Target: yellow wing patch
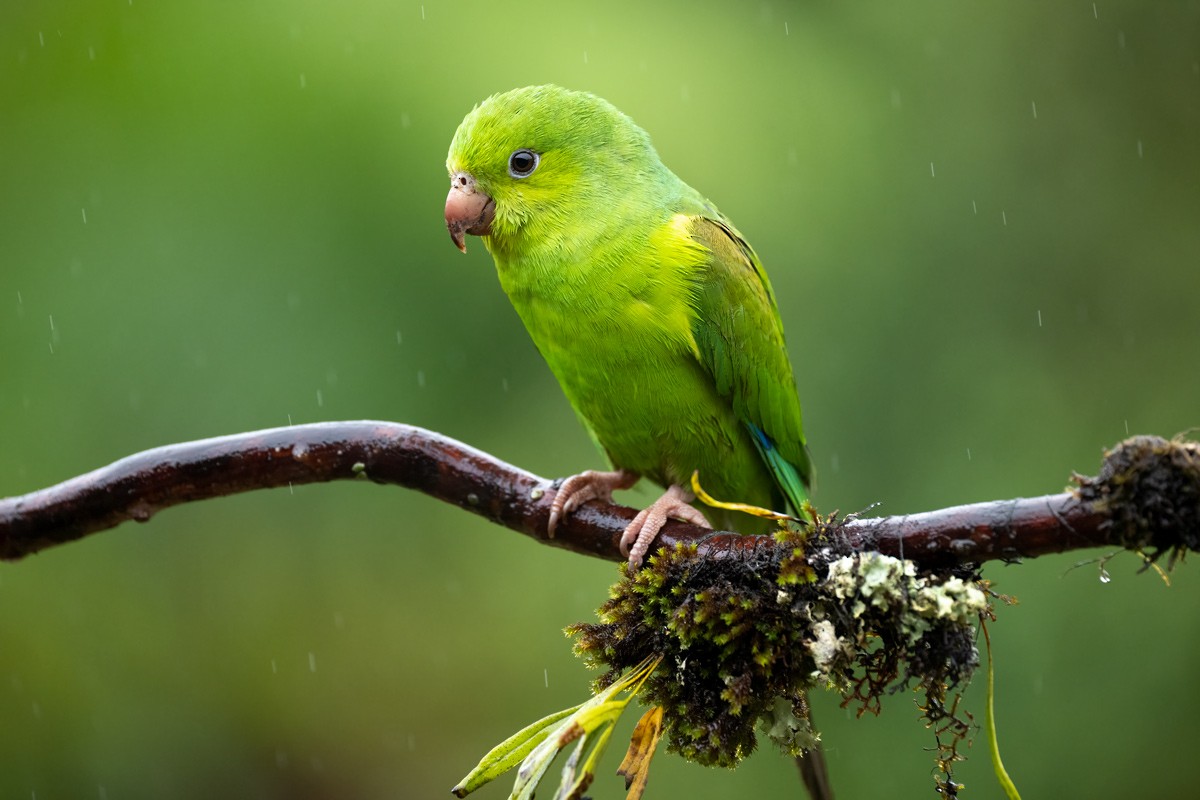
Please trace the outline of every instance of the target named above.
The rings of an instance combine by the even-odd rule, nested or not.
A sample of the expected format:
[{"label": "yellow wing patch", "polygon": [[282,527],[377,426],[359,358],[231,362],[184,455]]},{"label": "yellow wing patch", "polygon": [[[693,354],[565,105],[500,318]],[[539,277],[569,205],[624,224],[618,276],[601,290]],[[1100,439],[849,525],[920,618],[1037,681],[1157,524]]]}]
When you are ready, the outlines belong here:
[{"label": "yellow wing patch", "polygon": [[649,250],[655,263],[653,267],[661,279],[656,288],[657,296],[648,309],[659,317],[663,326],[672,338],[682,339],[693,356],[699,359],[700,352],[693,333],[693,325],[698,315],[697,280],[699,271],[703,269],[711,252],[693,237],[694,217],[679,212],[651,234]]}]

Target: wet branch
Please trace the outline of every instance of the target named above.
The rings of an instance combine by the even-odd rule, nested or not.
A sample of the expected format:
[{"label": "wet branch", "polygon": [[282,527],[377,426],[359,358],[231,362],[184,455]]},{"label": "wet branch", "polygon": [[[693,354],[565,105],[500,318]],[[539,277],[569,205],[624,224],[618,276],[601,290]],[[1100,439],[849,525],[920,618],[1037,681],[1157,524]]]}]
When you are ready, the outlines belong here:
[{"label": "wet branch", "polygon": [[[341,480],[365,480],[415,489],[552,545],[614,561],[622,560],[616,541],[636,511],[619,505],[589,503],[560,523],[554,540],[545,533],[555,483],[515,467],[457,441],[417,427],[387,422],[365,421],[299,425],[176,444],[144,451],[48,488],[0,500],[0,559],[13,560],[132,520],[146,523],[157,511],[178,504],[267,488]],[[1035,498],[979,503],[906,516],[836,521],[823,527],[824,535],[845,538],[851,546],[910,558],[931,566],[1026,558],[1084,548],[1110,546],[1162,552],[1197,548],[1200,532],[1200,447],[1196,443],[1135,436],[1108,453],[1098,478],[1076,476],[1077,490]],[[764,545],[767,538],[716,533],[682,523],[668,523],[659,543],[696,542],[715,555],[732,554]]]}]

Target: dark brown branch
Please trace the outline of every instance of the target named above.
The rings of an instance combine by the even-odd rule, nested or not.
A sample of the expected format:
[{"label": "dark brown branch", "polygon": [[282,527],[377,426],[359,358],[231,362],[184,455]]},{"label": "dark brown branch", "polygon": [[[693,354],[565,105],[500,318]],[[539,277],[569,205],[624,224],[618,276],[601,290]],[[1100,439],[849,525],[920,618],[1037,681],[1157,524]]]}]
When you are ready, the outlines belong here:
[{"label": "dark brown branch", "polygon": [[[616,541],[636,511],[621,506],[591,502],[561,522],[554,540],[544,535],[555,483],[509,465],[459,442],[416,427],[386,422],[365,421],[301,425],[154,448],[48,488],[0,501],[0,559],[14,560],[131,520],[145,522],[164,507],[258,489],[350,479],[405,486],[453,504],[546,543],[614,561],[622,560]],[[1190,503],[1193,516],[1174,523],[1185,531],[1167,542],[1153,536],[1131,541],[1128,519],[1113,525],[1119,504],[1099,489],[1104,478],[1080,480],[1082,490],[1030,499],[981,503],[908,516],[850,520],[827,526],[828,535],[848,538],[850,544],[937,565],[1022,558],[1098,546],[1173,548],[1196,531],[1199,461],[1196,445],[1140,436],[1124,444],[1151,442],[1194,469],[1181,480],[1194,494],[1180,499]],[[715,554],[730,553],[763,545],[763,538],[720,534],[681,523],[668,523],[659,543],[700,541]]]}]

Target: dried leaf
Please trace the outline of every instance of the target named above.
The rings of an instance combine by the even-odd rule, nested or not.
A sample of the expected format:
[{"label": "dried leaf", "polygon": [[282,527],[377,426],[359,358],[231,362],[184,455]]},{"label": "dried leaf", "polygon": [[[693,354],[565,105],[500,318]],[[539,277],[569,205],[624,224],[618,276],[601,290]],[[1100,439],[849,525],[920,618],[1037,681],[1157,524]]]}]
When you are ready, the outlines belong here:
[{"label": "dried leaf", "polygon": [[663,707],[656,706],[645,713],[636,725],[632,735],[630,745],[625,757],[616,773],[626,779],[627,800],[640,800],[644,792],[647,783],[650,764],[662,734]]}]

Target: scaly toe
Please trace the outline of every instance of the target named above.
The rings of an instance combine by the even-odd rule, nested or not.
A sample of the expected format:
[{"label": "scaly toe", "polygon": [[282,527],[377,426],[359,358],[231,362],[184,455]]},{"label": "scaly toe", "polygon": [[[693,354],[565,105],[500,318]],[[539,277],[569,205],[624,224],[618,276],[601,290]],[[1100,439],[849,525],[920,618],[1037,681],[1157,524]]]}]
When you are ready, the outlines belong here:
[{"label": "scaly toe", "polygon": [[711,525],[701,512],[687,503],[691,498],[691,494],[678,485],[672,485],[657,501],[639,513],[623,532],[620,542],[621,553],[628,557],[628,568],[631,573],[639,568],[649,548],[668,519],[674,519],[711,529]]},{"label": "scaly toe", "polygon": [[564,516],[571,513],[584,503],[597,499],[611,501],[612,493],[615,489],[629,488],[639,478],[636,474],[623,470],[604,472],[588,470],[564,479],[556,493],[551,505],[547,528],[548,537],[553,538],[558,524]]}]

